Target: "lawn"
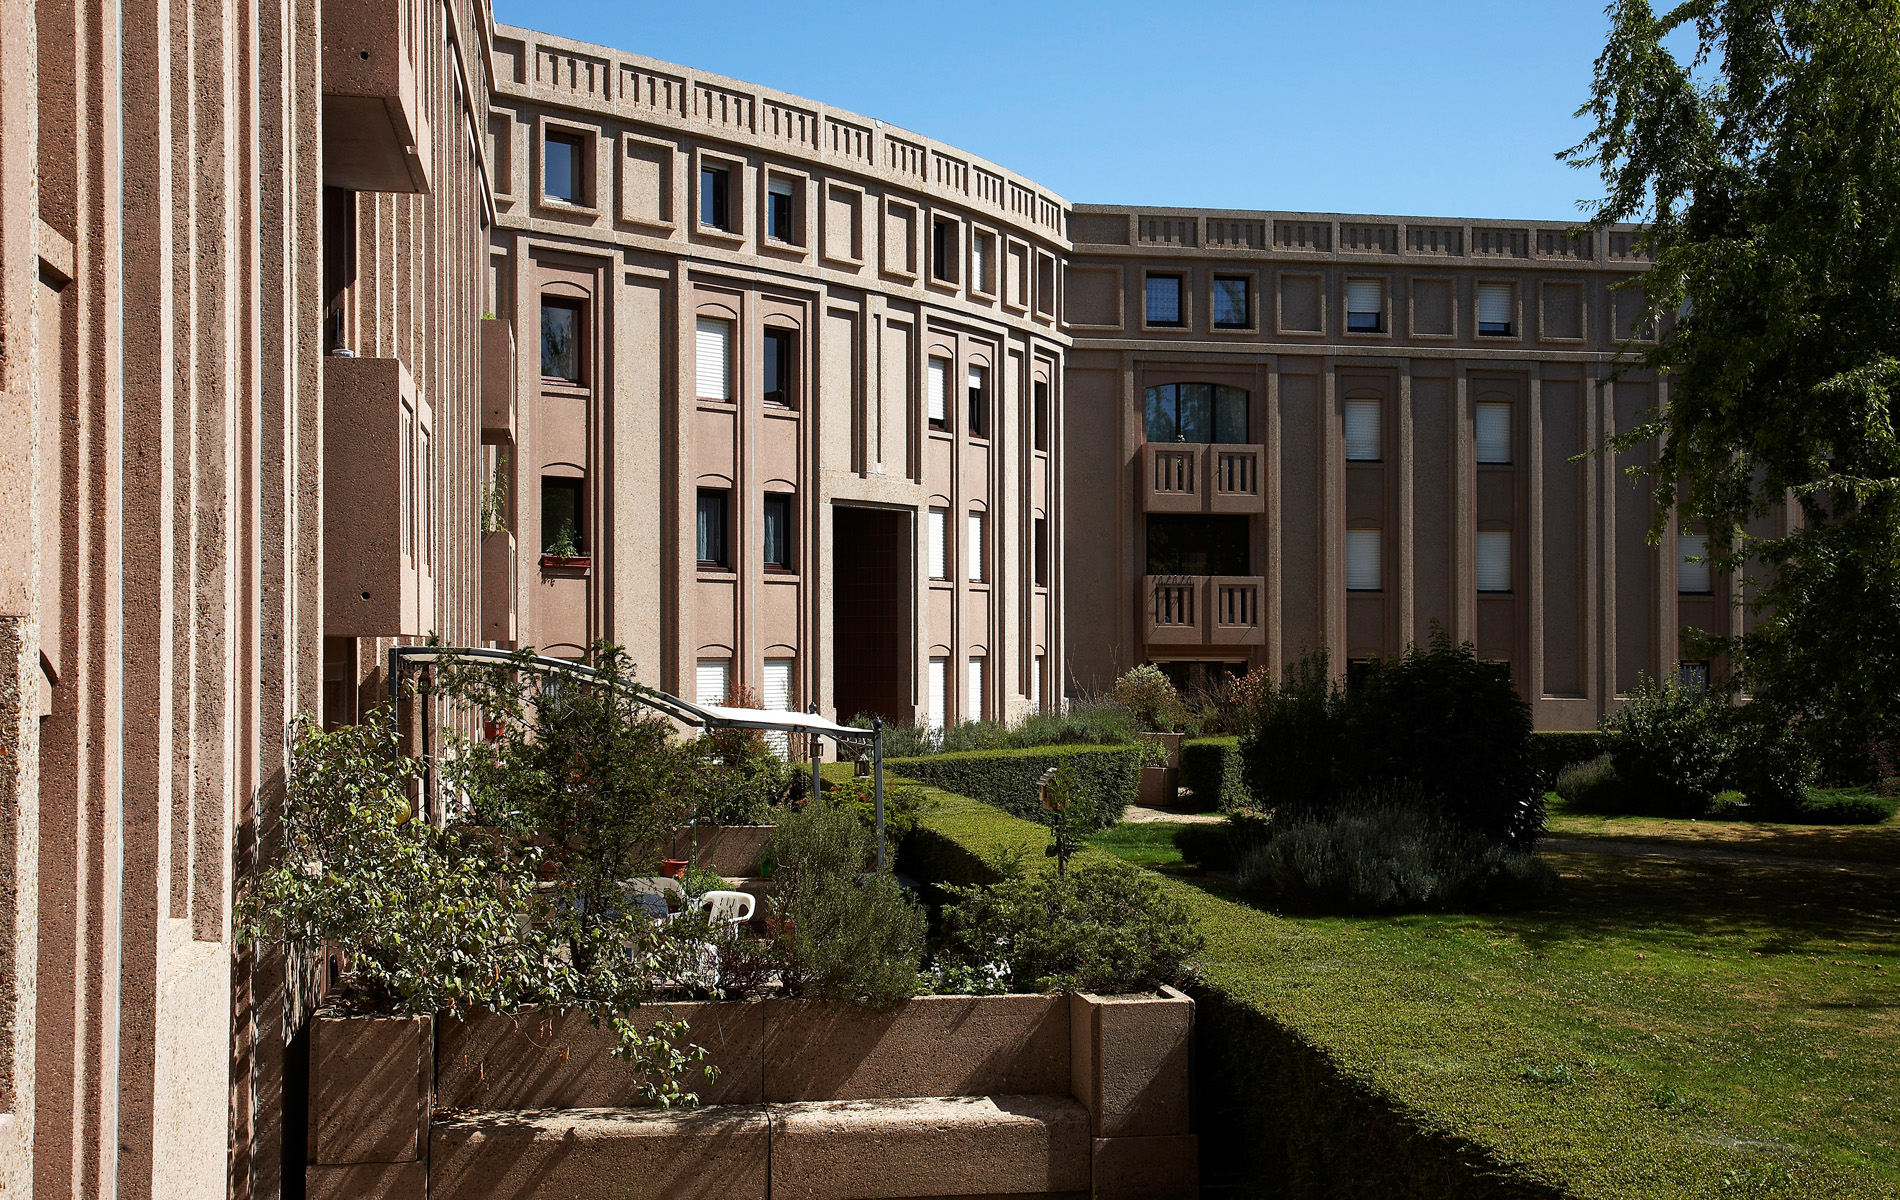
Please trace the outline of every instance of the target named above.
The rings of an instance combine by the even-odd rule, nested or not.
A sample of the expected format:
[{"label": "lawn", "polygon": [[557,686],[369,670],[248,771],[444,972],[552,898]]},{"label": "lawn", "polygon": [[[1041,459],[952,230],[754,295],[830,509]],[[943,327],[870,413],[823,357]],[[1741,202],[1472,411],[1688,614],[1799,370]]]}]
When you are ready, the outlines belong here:
[{"label": "lawn", "polygon": [[[1202,973],[1211,992],[1266,1019],[1280,1040],[1320,1059],[1409,1128],[1427,1130],[1512,1182],[1493,1194],[1521,1195],[1538,1182],[1585,1197],[1868,1197],[1900,1195],[1900,891],[1886,875],[1552,853],[1565,887],[1554,906],[1536,913],[1365,918],[1285,918],[1242,904],[1225,884],[1184,871],[1165,841],[1176,826],[1159,824],[1102,835],[1098,847],[1162,870],[1195,913],[1209,940]],[[1309,1083],[1315,1070],[1246,1066],[1271,1078],[1280,1113],[1248,1113],[1264,1141],[1309,1123],[1304,1105],[1336,1104],[1339,1086]],[[928,821],[977,847],[1034,841],[1041,830],[949,800]],[[1802,845],[1816,832],[1835,858],[1884,854],[1888,829],[1773,828],[1751,836],[1747,849]],[[1399,1194],[1395,1183],[1365,1180],[1368,1150],[1357,1161],[1356,1194]],[[1695,842],[1702,836],[1643,825],[1631,832]],[[1261,1061],[1257,1041],[1225,1056]],[[1255,1161],[1252,1178],[1281,1166]],[[1406,1194],[1447,1194],[1409,1183]]]},{"label": "lawn", "polygon": [[1615,837],[1670,842],[1686,846],[1771,853],[1791,857],[1820,858],[1900,865],[1900,821],[1892,820],[1876,825],[1822,825],[1720,820],[1695,820],[1626,816],[1611,816],[1574,812],[1552,796],[1547,830],[1553,835],[1568,837]]}]

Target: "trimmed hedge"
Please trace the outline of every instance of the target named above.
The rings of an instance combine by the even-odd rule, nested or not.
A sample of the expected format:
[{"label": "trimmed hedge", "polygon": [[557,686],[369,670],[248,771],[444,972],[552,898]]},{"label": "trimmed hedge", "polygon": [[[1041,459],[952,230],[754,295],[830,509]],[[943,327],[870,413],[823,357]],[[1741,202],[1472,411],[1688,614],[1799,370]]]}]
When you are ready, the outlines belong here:
[{"label": "trimmed hedge", "polygon": [[1250,806],[1251,802],[1244,782],[1238,737],[1201,737],[1183,741],[1180,753],[1181,783],[1194,792],[1196,803],[1202,811],[1231,811]]},{"label": "trimmed hedge", "polygon": [[1142,749],[1135,745],[1069,745],[943,754],[885,760],[886,770],[946,791],[987,803],[1014,815],[1034,819],[1037,809],[1037,783],[1044,771],[1067,762],[1073,766],[1081,793],[1097,805],[1097,825],[1103,829],[1118,823],[1138,795]]},{"label": "trimmed hedge", "polygon": [[1592,760],[1608,752],[1610,735],[1596,730],[1582,731],[1535,731],[1532,736],[1532,748],[1536,763],[1547,790],[1553,786],[1557,777],[1567,767]]}]

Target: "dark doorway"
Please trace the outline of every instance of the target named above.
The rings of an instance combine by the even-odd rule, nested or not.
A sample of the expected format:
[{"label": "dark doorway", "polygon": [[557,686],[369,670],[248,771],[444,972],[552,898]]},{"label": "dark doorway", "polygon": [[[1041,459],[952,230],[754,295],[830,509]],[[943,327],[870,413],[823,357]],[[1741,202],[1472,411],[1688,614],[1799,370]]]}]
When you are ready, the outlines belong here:
[{"label": "dark doorway", "polygon": [[912,690],[911,602],[914,588],[912,515],[909,511],[835,506],[833,539],[834,693],[839,719],[847,721],[858,715],[880,715],[887,721],[913,719]]}]

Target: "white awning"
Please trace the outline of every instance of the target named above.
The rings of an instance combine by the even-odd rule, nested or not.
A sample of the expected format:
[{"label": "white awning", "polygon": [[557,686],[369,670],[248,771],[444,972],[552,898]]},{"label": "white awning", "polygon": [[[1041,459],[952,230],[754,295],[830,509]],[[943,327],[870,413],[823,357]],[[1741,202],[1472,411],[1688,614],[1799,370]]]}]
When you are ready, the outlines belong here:
[{"label": "white awning", "polygon": [[710,705],[691,705],[719,727],[791,732],[804,732],[867,740],[873,735],[871,730],[840,724],[820,715],[797,712]]}]

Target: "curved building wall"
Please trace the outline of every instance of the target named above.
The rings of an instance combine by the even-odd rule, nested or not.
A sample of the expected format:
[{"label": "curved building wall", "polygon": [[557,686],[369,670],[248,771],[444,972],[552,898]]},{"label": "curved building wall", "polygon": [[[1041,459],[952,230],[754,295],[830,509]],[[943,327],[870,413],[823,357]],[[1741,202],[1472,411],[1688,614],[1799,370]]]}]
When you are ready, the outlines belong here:
[{"label": "curved building wall", "polygon": [[[1057,322],[1068,203],[981,159],[854,114],[699,71],[507,27],[498,33],[489,156],[497,163],[492,309],[517,329],[512,419],[490,437],[509,462],[508,530],[489,535],[489,637],[573,655],[597,637],[627,645],[647,681],[691,698],[743,686],[767,702],[908,719],[950,718],[1015,716],[1048,695],[1061,654],[1059,446],[1066,337]],[[559,538],[573,508],[573,546]]]}]

